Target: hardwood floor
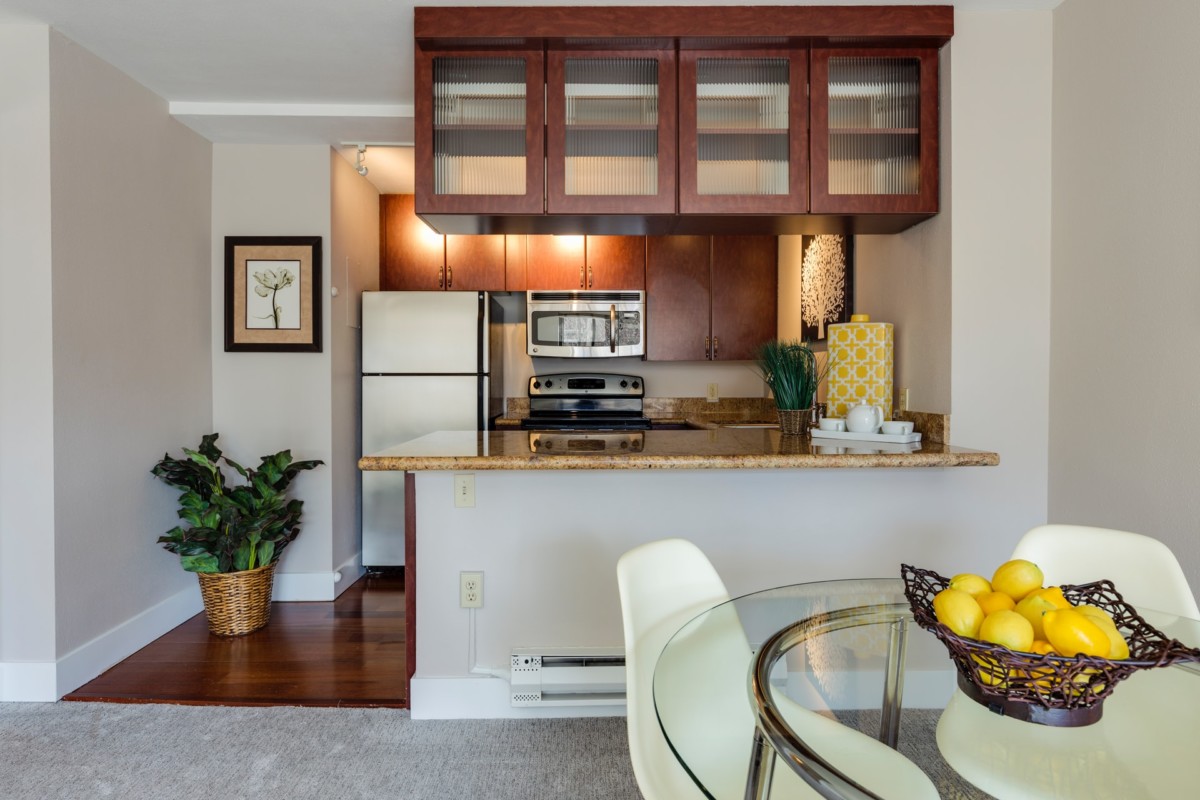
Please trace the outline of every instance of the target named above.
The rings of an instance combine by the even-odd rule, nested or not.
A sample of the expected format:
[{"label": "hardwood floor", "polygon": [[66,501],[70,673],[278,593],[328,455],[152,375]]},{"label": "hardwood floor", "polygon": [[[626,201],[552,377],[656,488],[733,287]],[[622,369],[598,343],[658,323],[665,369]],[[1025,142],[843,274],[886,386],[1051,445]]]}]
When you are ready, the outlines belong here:
[{"label": "hardwood floor", "polygon": [[405,589],[403,575],[398,572],[364,576],[333,602],[274,603],[268,626],[247,636],[227,638],[210,635],[202,612],[67,696],[63,700],[231,705],[288,705],[370,707],[407,707],[406,681]]}]

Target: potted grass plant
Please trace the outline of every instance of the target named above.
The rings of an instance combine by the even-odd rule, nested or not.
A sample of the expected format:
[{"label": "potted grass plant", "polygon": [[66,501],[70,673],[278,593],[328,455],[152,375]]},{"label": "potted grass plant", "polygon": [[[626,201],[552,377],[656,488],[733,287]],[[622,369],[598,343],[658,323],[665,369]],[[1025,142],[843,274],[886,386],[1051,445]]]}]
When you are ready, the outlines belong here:
[{"label": "potted grass plant", "polygon": [[[246,468],[223,455],[216,443],[218,433],[206,434],[195,451],[184,447],[182,459],[165,454],[150,473],[180,490],[178,515],[188,526],[176,526],[157,539],[165,549],[179,555],[182,568],[197,574],[211,633],[229,636],[247,634],[268,624],[275,566],[285,547],[298,536],[303,502],[286,496],[290,483],[301,472],[322,465],[320,460],[294,461],[289,449],[262,458],[258,468]],[[227,481],[222,462],[242,478],[238,483]]]},{"label": "potted grass plant", "polygon": [[816,355],[807,342],[791,340],[770,340],[762,345],[757,352],[756,361],[763,380],[771,390],[779,416],[781,432],[790,435],[805,434],[811,426],[812,408],[818,386],[827,373],[828,361],[823,367],[819,364]]}]

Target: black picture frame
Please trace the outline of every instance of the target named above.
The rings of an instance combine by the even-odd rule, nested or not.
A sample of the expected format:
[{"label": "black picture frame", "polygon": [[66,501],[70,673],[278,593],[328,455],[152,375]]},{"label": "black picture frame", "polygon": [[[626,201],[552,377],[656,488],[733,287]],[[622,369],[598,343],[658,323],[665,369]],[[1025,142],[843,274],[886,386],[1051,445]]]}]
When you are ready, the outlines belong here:
[{"label": "black picture frame", "polygon": [[841,245],[844,258],[843,278],[844,284],[840,310],[831,318],[827,318],[824,323],[825,335],[819,335],[821,331],[818,324],[806,322],[806,316],[811,305],[806,306],[807,298],[804,290],[807,265],[810,250],[818,238],[814,235],[803,235],[802,240],[801,261],[801,336],[803,340],[812,342],[827,341],[828,337],[827,327],[831,324],[849,322],[854,308],[855,237],[851,235],[832,235],[841,240]]},{"label": "black picture frame", "polygon": [[225,241],[225,285],[224,290],[225,352],[322,352],[322,238],[318,236],[226,236]]}]

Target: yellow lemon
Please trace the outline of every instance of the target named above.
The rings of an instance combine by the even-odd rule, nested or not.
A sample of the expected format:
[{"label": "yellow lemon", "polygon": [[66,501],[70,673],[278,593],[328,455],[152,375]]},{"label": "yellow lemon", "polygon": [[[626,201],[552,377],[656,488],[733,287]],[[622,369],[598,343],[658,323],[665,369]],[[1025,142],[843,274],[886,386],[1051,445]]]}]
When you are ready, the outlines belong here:
[{"label": "yellow lemon", "polygon": [[1071,608],[1072,604],[1065,597],[1060,586],[1052,586],[1036,590],[1029,594],[1036,594],[1049,602],[1056,608]]},{"label": "yellow lemon", "polygon": [[1041,639],[1035,639],[1029,652],[1040,655],[1055,654],[1056,652],[1050,643]]},{"label": "yellow lemon", "polygon": [[985,616],[1001,610],[1013,610],[1015,605],[1011,597],[1001,592],[995,592],[993,591],[974,597],[984,612]]},{"label": "yellow lemon", "polygon": [[1029,621],[1033,627],[1035,639],[1046,639],[1043,624],[1043,614],[1057,608],[1050,599],[1046,598],[1041,592],[1032,592],[1015,605],[1014,610]]},{"label": "yellow lemon", "polygon": [[956,634],[972,638],[976,637],[984,617],[983,611],[972,596],[960,590],[948,588],[939,592],[933,599],[933,606],[936,618]]},{"label": "yellow lemon", "polygon": [[988,615],[980,625],[978,638],[984,641],[1004,646],[1013,651],[1028,652],[1032,646],[1034,639],[1033,625],[1024,617],[1012,610],[1000,610]]},{"label": "yellow lemon", "polygon": [[1062,655],[1073,657],[1081,653],[1090,656],[1107,657],[1111,649],[1110,639],[1099,624],[1074,609],[1070,608],[1047,611],[1043,616],[1043,622],[1046,638],[1055,649]]},{"label": "yellow lemon", "polygon": [[992,578],[991,583],[993,590],[1003,592],[1018,602],[1031,592],[1042,587],[1044,577],[1042,571],[1036,564],[1024,559],[1013,559],[999,566]]},{"label": "yellow lemon", "polygon": [[967,573],[963,573],[954,576],[949,582],[949,587],[963,591],[978,598],[981,595],[992,592],[992,588],[987,579],[976,574]]},{"label": "yellow lemon", "polygon": [[1003,687],[1007,685],[1009,677],[1013,675],[1015,671],[1008,671],[1000,665],[999,660],[992,656],[980,654],[972,654],[971,658],[980,665],[976,671],[981,681],[986,684],[992,686]]},{"label": "yellow lemon", "polygon": [[1108,637],[1110,644],[1110,650],[1106,658],[1114,660],[1123,660],[1128,658],[1130,654],[1127,642],[1116,626],[1111,616],[1105,610],[1092,606],[1078,606],[1077,610],[1096,624]]}]

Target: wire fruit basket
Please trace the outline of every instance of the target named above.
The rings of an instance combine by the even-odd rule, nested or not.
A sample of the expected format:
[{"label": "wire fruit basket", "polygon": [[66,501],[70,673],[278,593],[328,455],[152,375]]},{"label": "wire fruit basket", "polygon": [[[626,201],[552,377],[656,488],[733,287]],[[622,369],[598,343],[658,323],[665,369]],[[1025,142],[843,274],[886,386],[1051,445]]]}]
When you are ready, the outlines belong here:
[{"label": "wire fruit basket", "polygon": [[949,580],[935,572],[901,564],[905,593],[916,622],[944,643],[956,667],[960,690],[995,713],[1044,725],[1074,727],[1092,724],[1101,718],[1103,700],[1113,693],[1117,683],[1140,670],[1188,662],[1200,662],[1200,651],[1173,640],[1146,622],[1107,579],[1086,584],[1060,586],[1071,605],[1093,605],[1108,612],[1129,645],[1130,657],[1119,661],[1083,655],[1072,657],[1025,653],[958,635],[937,620],[933,608],[933,597],[949,585]]}]

